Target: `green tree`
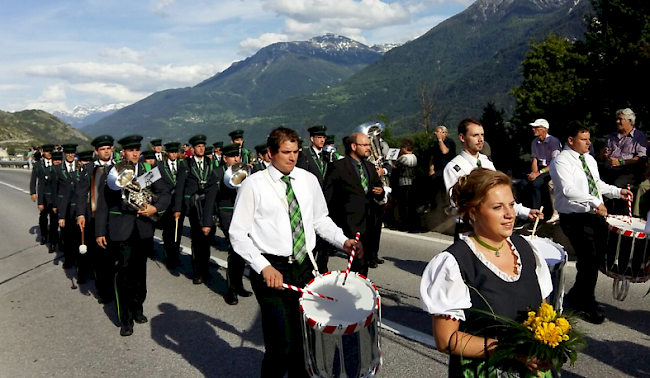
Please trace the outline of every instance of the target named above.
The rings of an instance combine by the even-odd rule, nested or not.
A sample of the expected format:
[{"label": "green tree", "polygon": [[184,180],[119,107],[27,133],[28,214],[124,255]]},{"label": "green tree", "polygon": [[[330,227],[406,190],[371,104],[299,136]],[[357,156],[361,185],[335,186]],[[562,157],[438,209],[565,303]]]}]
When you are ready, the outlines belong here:
[{"label": "green tree", "polygon": [[588,89],[585,94],[589,104],[591,124],[597,126],[596,135],[606,135],[614,130],[615,110],[630,107],[637,115],[637,120],[641,121],[648,116],[650,109],[647,92],[650,85],[650,76],[648,72],[650,68],[650,3],[645,0],[592,0],[594,14],[587,19],[588,29],[581,47],[588,59],[588,71],[589,78]]},{"label": "green tree", "polygon": [[485,138],[490,146],[492,154],[491,158],[497,167],[501,170],[506,172],[514,168],[513,163],[518,161],[519,150],[512,148],[512,142],[510,128],[506,123],[504,117],[505,113],[504,109],[497,109],[494,103],[490,101],[483,109],[483,113],[480,120],[484,128]]},{"label": "green tree", "polygon": [[515,97],[516,105],[512,121],[512,140],[522,153],[529,152],[531,137],[529,123],[538,118],[543,118],[550,122],[552,132],[556,133],[558,137],[563,138],[563,127],[573,120],[579,120],[584,121],[588,112],[582,99],[588,79],[587,58],[579,52],[576,44],[558,36],[551,34],[543,42],[532,45],[523,62],[523,85],[513,88],[511,93]]}]

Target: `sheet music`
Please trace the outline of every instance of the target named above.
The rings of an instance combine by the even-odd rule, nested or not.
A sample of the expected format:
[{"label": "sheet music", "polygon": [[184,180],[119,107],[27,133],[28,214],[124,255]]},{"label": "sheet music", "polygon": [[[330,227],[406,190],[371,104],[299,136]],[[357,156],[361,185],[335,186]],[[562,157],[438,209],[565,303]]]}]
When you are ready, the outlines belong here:
[{"label": "sheet music", "polygon": [[141,188],[149,187],[150,186],[155,182],[161,178],[161,174],[157,166],[150,171],[142,175],[137,178],[137,181]]}]

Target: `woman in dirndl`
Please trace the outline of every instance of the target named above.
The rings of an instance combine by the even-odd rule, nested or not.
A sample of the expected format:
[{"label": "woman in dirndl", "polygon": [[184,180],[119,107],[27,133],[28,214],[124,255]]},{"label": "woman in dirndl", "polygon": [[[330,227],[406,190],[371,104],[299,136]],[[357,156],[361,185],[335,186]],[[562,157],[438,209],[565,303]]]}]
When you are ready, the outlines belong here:
[{"label": "woman in dirndl", "polygon": [[450,355],[449,368],[449,377],[519,377],[550,376],[549,365],[532,357],[522,356],[491,366],[489,362],[490,355],[498,346],[498,328],[493,327],[495,320],[471,310],[483,310],[523,322],[526,318],[528,309],[536,309],[552,291],[552,283],[550,273],[543,257],[522,237],[512,233],[515,221],[514,200],[509,177],[500,172],[477,168],[457,183],[452,190],[452,199],[464,221],[472,226],[473,231],[460,235],[460,239],[432,259],[424,271],[420,288],[421,302],[424,310],[433,316],[433,333],[438,350]]}]

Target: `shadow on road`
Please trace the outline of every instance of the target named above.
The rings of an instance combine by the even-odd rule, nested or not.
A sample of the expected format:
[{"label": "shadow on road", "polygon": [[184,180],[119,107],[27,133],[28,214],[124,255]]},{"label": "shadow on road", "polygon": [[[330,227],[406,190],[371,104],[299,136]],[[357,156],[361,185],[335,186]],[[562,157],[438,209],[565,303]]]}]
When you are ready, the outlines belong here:
[{"label": "shadow on road", "polygon": [[[150,319],[151,325],[152,339],[161,346],[179,354],[206,377],[246,377],[257,376],[261,368],[263,352],[253,348],[242,346],[246,342],[261,346],[261,320],[259,316],[249,330],[241,331],[220,320],[196,311],[183,310],[170,303],[163,303],[158,306],[162,313]],[[233,347],[218,335],[223,331],[240,337],[240,343],[239,347]]]},{"label": "shadow on road", "polygon": [[608,340],[600,341],[586,336],[587,347],[582,353],[589,355],[601,363],[606,364],[629,376],[641,378],[650,378],[650,366],[647,362],[647,357],[650,356],[650,348],[642,345],[627,341],[616,341]]},{"label": "shadow on road", "polygon": [[638,310],[634,310],[628,311],[603,303],[606,309],[606,315],[608,320],[619,324],[644,334],[650,336],[650,311]]},{"label": "shadow on road", "polygon": [[413,274],[421,278],[423,272],[429,261],[408,260],[404,260],[388,256],[384,258],[384,259],[392,262],[398,268],[405,271]]}]

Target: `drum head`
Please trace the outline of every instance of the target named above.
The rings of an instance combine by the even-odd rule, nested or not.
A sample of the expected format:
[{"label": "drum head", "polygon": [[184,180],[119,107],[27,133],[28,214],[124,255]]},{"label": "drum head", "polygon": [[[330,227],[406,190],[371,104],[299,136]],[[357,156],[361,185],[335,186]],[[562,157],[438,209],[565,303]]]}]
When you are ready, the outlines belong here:
[{"label": "drum head", "polygon": [[540,254],[544,258],[548,266],[554,266],[559,263],[564,261],[565,256],[565,252],[562,246],[558,244],[547,238],[543,238],[527,236],[523,236]]},{"label": "drum head", "polygon": [[317,277],[305,287],[305,289],[335,298],[337,302],[308,295],[303,295],[300,301],[305,316],[322,325],[331,326],[341,326],[345,327],[350,324],[358,323],[363,321],[376,310],[378,294],[370,281],[359,277],[356,273],[351,272],[344,287],[343,283],[345,272],[332,272],[325,275]]},{"label": "drum head", "polygon": [[615,216],[608,216],[606,221],[610,230],[624,235],[633,237],[638,238],[645,238],[645,229],[646,223],[643,219],[631,217],[631,221],[629,216],[623,216],[617,215]]}]

